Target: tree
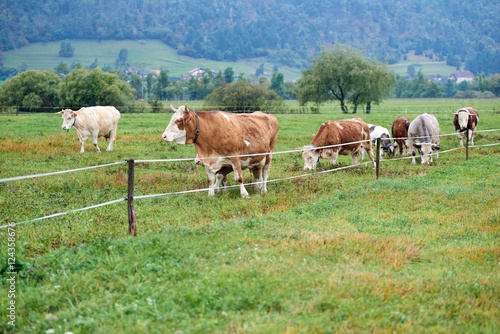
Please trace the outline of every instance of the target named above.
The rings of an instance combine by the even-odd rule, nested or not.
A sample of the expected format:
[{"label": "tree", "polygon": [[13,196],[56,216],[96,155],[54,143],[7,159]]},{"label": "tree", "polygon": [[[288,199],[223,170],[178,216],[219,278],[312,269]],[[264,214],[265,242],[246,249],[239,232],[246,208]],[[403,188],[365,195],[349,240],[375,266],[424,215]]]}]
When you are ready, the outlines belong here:
[{"label": "tree", "polygon": [[233,82],[234,80],[234,72],[232,67],[227,67],[224,71],[224,78],[227,84],[229,84]]},{"label": "tree", "polygon": [[142,79],[137,74],[133,73],[131,73],[130,76],[130,85],[134,90],[134,97],[138,99],[139,99],[143,98],[142,83]]},{"label": "tree", "polygon": [[118,57],[115,63],[115,65],[117,68],[126,66],[128,65],[127,60],[128,62],[128,51],[126,48],[122,48],[119,53]]},{"label": "tree", "polygon": [[204,103],[205,106],[211,108],[216,108],[220,110],[243,111],[268,110],[272,108],[277,108],[281,105],[282,99],[274,92],[258,85],[253,85],[245,80],[237,80],[237,81],[224,87],[219,87],[213,90],[213,92],[206,97]]},{"label": "tree", "polygon": [[496,73],[494,75],[490,76],[490,77],[488,80],[488,90],[490,91],[497,96],[500,95],[500,74]]},{"label": "tree", "polygon": [[357,50],[338,45],[332,47],[323,49],[312,61],[310,68],[306,70],[302,70],[303,77],[298,81],[299,96],[299,100],[303,103],[308,101],[321,102],[331,99],[339,100],[342,112],[347,113],[348,109],[346,102],[348,98],[353,99],[355,94],[361,94],[363,89],[359,87],[361,77],[369,64]]},{"label": "tree", "polygon": [[0,87],[0,103],[5,106],[19,106],[21,110],[50,111],[50,108],[58,106],[59,100],[57,92],[62,81],[56,72],[30,70],[20,73],[12,78],[7,79]]},{"label": "tree", "polygon": [[70,71],[68,64],[64,63],[61,61],[54,69],[57,73],[68,74]]},{"label": "tree", "polygon": [[255,73],[256,77],[260,77],[260,76],[264,75],[264,64],[260,64],[260,65],[257,69]]},{"label": "tree", "polygon": [[133,96],[132,88],[126,82],[121,80],[116,73],[103,72],[99,69],[88,70],[84,69],[76,69],[66,76],[63,82],[60,86],[58,94],[61,101],[62,106],[75,108],[86,107],[97,105],[108,105],[117,107],[119,109],[129,104]]},{"label": "tree", "polygon": [[285,92],[284,77],[282,73],[273,72],[271,80],[271,86],[268,88],[276,92],[279,96],[283,97],[285,96]]},{"label": "tree", "polygon": [[157,79],[156,87],[155,92],[156,90],[156,95],[159,100],[163,100],[166,99],[166,88],[167,88],[169,84],[169,80],[167,72],[163,70],[161,70],[159,75]]},{"label": "tree", "polygon": [[96,57],[94,61],[89,67],[89,69],[93,69],[98,67],[98,60]]},{"label": "tree", "polygon": [[61,41],[60,45],[60,49],[58,55],[61,57],[67,57],[67,58],[75,56],[74,55],[74,48],[69,41]]}]

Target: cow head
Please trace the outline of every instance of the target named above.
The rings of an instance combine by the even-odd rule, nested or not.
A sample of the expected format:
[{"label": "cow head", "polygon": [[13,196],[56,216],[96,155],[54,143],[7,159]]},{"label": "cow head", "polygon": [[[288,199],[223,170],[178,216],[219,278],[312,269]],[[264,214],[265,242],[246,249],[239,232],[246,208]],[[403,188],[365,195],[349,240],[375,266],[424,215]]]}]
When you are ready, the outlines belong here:
[{"label": "cow head", "polygon": [[458,123],[460,127],[460,130],[465,130],[467,127],[470,114],[468,110],[464,109],[461,109],[454,113],[458,118]]},{"label": "cow head", "polygon": [[387,134],[382,134],[381,137],[381,142],[383,145],[382,149],[384,153],[389,155],[391,157],[394,155],[395,147],[394,147],[390,138]]},{"label": "cow head", "polygon": [[423,164],[432,162],[432,154],[434,150],[438,150],[440,149],[439,145],[433,144],[428,142],[425,142],[421,143],[414,143],[413,146],[417,149],[419,150],[421,157],[421,163]]},{"label": "cow head", "polygon": [[319,153],[313,146],[309,145],[302,148],[302,151],[303,149],[302,156],[304,160],[304,170],[314,170],[316,169],[316,165],[319,159]]},{"label": "cow head", "polygon": [[74,125],[76,121],[76,117],[78,116],[77,112],[74,111],[70,109],[66,109],[56,113],[57,114],[62,114],[63,122],[63,123],[61,127],[63,130],[68,130]]},{"label": "cow head", "polygon": [[188,116],[189,111],[187,105],[179,107],[180,108],[176,109],[171,105],[171,107],[174,113],[165,131],[162,136],[162,139],[167,142],[175,142],[179,144],[186,144],[186,124],[191,120]]}]

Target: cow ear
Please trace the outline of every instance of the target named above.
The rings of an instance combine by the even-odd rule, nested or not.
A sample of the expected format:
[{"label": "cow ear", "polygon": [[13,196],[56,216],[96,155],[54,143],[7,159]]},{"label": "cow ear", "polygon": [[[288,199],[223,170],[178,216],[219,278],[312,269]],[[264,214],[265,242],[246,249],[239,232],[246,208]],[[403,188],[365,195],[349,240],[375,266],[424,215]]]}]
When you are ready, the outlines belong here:
[{"label": "cow ear", "polygon": [[394,123],[388,123],[390,127],[391,126],[392,128],[393,124]]},{"label": "cow ear", "polygon": [[438,145],[433,145],[433,149],[436,150],[440,150],[440,146]]},{"label": "cow ear", "polygon": [[413,146],[419,149],[421,148],[421,144],[419,143],[414,143]]}]

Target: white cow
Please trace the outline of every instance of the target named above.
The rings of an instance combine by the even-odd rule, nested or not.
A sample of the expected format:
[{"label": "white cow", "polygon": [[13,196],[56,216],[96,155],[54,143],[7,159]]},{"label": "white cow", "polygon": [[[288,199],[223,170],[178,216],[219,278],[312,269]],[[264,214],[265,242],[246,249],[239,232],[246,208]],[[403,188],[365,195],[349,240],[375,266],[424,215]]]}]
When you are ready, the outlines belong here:
[{"label": "white cow", "polygon": [[[418,116],[410,123],[408,130],[408,134],[410,142],[408,154],[413,156],[412,163],[415,163],[415,149],[419,150],[421,157],[421,164],[433,162],[432,157],[433,150],[439,150],[440,133],[440,126],[435,116],[430,114],[425,113]],[[438,157],[438,152],[436,152],[436,160]]]},{"label": "white cow", "polygon": [[114,142],[116,141],[116,134],[118,121],[120,120],[120,113],[115,107],[109,106],[95,106],[93,107],[82,108],[77,111],[66,109],[59,112],[56,114],[62,114],[63,122],[61,128],[64,130],[68,130],[72,127],[76,129],[81,145],[81,153],[84,153],[84,141],[91,136],[97,152],[101,152],[97,144],[98,137],[104,137],[110,141],[106,151],[112,151]]}]

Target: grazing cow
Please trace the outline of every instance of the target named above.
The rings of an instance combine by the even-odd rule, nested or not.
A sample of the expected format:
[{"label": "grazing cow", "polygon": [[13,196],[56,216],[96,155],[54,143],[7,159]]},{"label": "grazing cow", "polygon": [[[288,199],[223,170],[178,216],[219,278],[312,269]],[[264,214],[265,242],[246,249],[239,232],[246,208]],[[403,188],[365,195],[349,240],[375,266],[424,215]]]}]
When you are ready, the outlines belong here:
[{"label": "grazing cow", "polygon": [[[332,121],[328,121],[322,124],[318,132],[310,145],[303,147],[302,156],[304,160],[304,170],[314,170],[320,157],[325,158],[331,157],[330,165],[335,165],[337,159],[339,154],[344,155],[350,154],[354,165],[358,163],[359,154],[362,148],[366,150],[375,168],[376,165],[374,159],[372,144],[370,137],[368,125],[360,118]],[[335,147],[321,148],[322,146],[340,145]],[[353,143],[346,145],[341,144]]]},{"label": "grazing cow", "polygon": [[411,122],[410,122],[409,118],[404,116],[399,116],[394,122],[389,124],[392,128],[392,135],[396,143],[395,147],[399,148],[400,155],[408,154],[407,152],[409,148],[408,129]]},{"label": "grazing cow", "polygon": [[120,119],[120,113],[115,107],[109,106],[93,106],[79,109],[77,112],[70,109],[66,109],[59,112],[56,114],[62,114],[63,122],[61,128],[68,131],[71,127],[75,128],[79,138],[81,146],[81,153],[84,153],[84,141],[88,138],[92,136],[93,142],[97,152],[101,152],[97,144],[98,137],[104,137],[110,141],[106,151],[112,151],[116,138],[117,125]]},{"label": "grazing cow", "polygon": [[478,120],[479,120],[478,114],[476,110],[470,107],[460,108],[454,115],[453,123],[455,127],[457,133],[460,140],[460,146],[463,147],[463,136],[469,129],[469,139],[470,145],[474,145],[474,137],[476,132]]},{"label": "grazing cow", "polygon": [[[162,137],[164,141],[182,144],[194,144],[197,154],[196,163],[201,164],[205,167],[209,183],[209,195],[213,196],[220,182],[224,184],[227,174],[234,170],[235,181],[240,185],[240,193],[242,197],[248,198],[248,193],[243,184],[242,169],[248,168],[253,173],[256,184],[255,188],[262,193],[267,193],[266,183],[269,173],[271,160],[275,145],[279,128],[277,119],[273,116],[260,112],[255,112],[251,114],[234,114],[221,111],[195,112],[188,109],[186,105],[176,109],[171,106],[174,113]],[[253,155],[246,157],[241,157],[237,155]]]},{"label": "grazing cow", "polygon": [[[394,147],[391,140],[391,137],[387,129],[381,126],[370,124],[368,124],[371,138],[374,150],[376,146],[377,138],[381,138],[381,146],[380,157],[386,154],[390,157],[394,155]],[[364,148],[362,151],[362,160],[364,160]]]},{"label": "grazing cow", "polygon": [[[432,157],[433,150],[439,150],[440,132],[440,126],[435,116],[430,114],[424,113],[424,114],[417,116],[411,123],[408,129],[408,133],[410,144],[408,154],[413,156],[412,163],[415,163],[415,153],[414,148],[418,149],[421,157],[421,164],[433,162]],[[436,152],[436,160],[438,157],[438,152]]]}]

